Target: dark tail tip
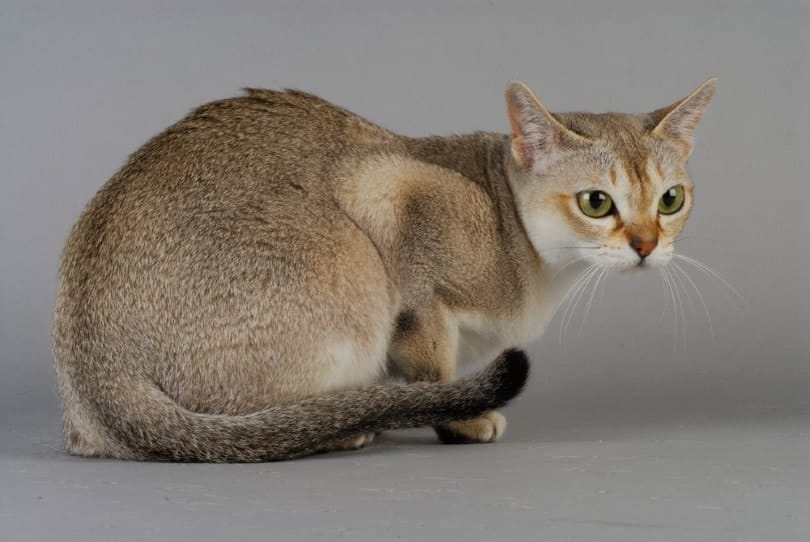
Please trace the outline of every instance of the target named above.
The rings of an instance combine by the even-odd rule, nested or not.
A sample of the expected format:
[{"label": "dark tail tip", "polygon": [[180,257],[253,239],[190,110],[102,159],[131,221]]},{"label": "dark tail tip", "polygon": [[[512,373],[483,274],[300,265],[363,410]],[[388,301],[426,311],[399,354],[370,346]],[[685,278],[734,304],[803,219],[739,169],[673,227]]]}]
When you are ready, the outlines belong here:
[{"label": "dark tail tip", "polygon": [[516,349],[510,349],[503,352],[493,364],[493,380],[495,384],[495,400],[501,404],[505,404],[519,394],[524,387],[528,377],[529,371],[529,359],[523,351]]}]

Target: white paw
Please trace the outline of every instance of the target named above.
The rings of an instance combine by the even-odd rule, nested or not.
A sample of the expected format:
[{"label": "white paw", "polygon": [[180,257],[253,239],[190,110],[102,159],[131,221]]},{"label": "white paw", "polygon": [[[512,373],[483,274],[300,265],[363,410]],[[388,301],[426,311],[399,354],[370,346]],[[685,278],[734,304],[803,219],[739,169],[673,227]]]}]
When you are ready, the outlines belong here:
[{"label": "white paw", "polygon": [[367,433],[337,441],[332,443],[325,448],[325,451],[356,450],[367,446],[375,439],[375,433]]},{"label": "white paw", "polygon": [[503,415],[496,411],[489,411],[480,417],[470,420],[456,421],[444,424],[435,429],[441,441],[447,443],[487,443],[494,442],[500,438],[505,432],[507,424],[506,419]]}]

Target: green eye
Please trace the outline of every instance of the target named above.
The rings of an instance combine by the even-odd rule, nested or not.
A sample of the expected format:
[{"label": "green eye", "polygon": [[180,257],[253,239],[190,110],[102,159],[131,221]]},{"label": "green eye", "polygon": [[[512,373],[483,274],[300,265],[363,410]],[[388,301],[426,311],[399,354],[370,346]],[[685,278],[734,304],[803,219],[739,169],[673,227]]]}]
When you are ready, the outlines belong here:
[{"label": "green eye", "polygon": [[611,197],[603,191],[583,191],[578,194],[577,198],[580,209],[586,216],[593,218],[601,218],[610,214],[613,209],[613,203]]},{"label": "green eye", "polygon": [[677,185],[670,188],[664,193],[659,201],[658,208],[659,213],[666,215],[674,214],[682,208],[685,198],[683,185]]}]

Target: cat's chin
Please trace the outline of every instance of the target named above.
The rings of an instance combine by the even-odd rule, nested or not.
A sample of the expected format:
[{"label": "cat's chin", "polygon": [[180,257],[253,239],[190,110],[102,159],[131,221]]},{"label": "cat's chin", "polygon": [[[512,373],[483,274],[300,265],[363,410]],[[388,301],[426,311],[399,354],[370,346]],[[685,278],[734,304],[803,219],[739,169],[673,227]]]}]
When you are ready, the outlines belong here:
[{"label": "cat's chin", "polygon": [[636,264],[616,269],[615,272],[623,276],[633,276],[654,269],[655,266],[643,261]]}]

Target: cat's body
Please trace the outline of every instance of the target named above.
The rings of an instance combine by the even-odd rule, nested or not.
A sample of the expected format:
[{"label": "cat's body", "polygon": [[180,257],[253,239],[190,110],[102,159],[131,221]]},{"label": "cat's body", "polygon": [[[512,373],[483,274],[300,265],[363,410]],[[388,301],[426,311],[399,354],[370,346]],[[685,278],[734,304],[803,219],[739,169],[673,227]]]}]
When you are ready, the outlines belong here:
[{"label": "cat's body", "polygon": [[[304,92],[249,90],[245,96],[204,105],[142,147],[93,199],[72,232],[64,250],[54,326],[55,356],[69,452],[137,459],[236,461],[284,459],[320,450],[363,445],[374,431],[399,427],[436,424],[444,441],[491,441],[503,433],[504,418],[492,410],[517,394],[525,378],[525,359],[518,353],[507,354],[479,376],[452,384],[458,365],[491,360],[502,350],[535,340],[581,269],[543,257],[528,229],[519,195],[521,153],[513,151],[519,138],[485,133],[457,137],[416,139],[399,136]],[[378,385],[387,375],[402,376],[409,385]]]}]

